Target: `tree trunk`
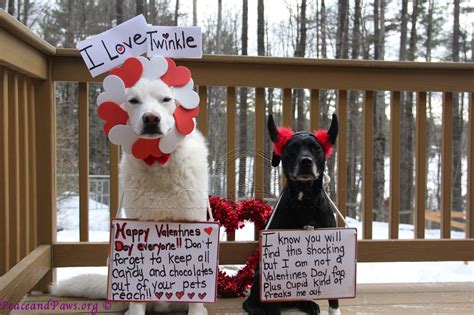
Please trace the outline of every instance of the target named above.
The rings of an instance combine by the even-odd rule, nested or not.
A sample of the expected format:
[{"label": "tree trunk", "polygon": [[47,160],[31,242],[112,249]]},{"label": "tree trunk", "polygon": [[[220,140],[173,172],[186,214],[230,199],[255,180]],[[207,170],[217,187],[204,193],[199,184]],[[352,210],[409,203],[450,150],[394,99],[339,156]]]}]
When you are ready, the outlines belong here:
[{"label": "tree trunk", "polygon": [[30,13],[30,9],[31,5],[30,0],[24,0],[23,7],[23,9],[22,20],[21,20],[24,25],[28,26],[28,22]]},{"label": "tree trunk", "polygon": [[123,1],[125,0],[116,0],[116,9],[115,13],[116,17],[116,23],[117,25],[122,23],[123,21]]},{"label": "tree trunk", "polygon": [[338,19],[336,39],[336,58],[341,58],[348,59],[348,35],[349,13],[349,4],[348,0],[338,0]]},{"label": "tree trunk", "polygon": [[[461,184],[462,171],[461,167],[462,155],[462,146],[463,120],[459,96],[463,94],[455,93],[453,95],[453,156],[452,154],[453,162],[453,173],[452,177],[453,181],[452,200],[452,211],[463,211],[463,206]],[[459,20],[460,16],[460,0],[454,0],[454,16],[453,31],[452,54],[452,60],[455,62],[459,62],[460,58],[460,24]]]},{"label": "tree trunk", "polygon": [[216,35],[216,54],[221,54],[222,50],[221,32],[222,26],[222,0],[218,0],[218,10]]},{"label": "tree trunk", "polygon": [[[17,0],[17,4],[16,8],[17,8],[16,12],[17,16],[16,17],[18,21],[21,21],[21,10],[22,4],[21,0]],[[12,2],[15,0],[11,0]]]},{"label": "tree trunk", "polygon": [[402,0],[402,7],[400,21],[401,21],[400,28],[400,41],[399,56],[399,60],[406,60],[407,37],[408,14],[408,0]]},{"label": "tree trunk", "polygon": [[197,26],[197,0],[193,0],[193,26]]},{"label": "tree trunk", "polygon": [[[306,0],[302,0],[300,9],[299,18],[299,34],[297,35],[297,39],[296,48],[294,54],[295,57],[304,57],[306,52],[307,25],[306,12],[306,6],[307,8]],[[297,111],[297,117],[295,121],[295,128],[300,131],[306,129],[306,122],[305,99],[305,95],[304,90],[300,89],[294,89],[294,98]]]},{"label": "tree trunk", "polygon": [[265,54],[265,39],[264,37],[265,33],[264,12],[264,1],[262,0],[258,0],[257,15],[257,52],[259,56],[264,56]]},{"label": "tree trunk", "polygon": [[148,5],[148,22],[154,25],[157,23],[157,16],[158,14],[156,8],[156,1],[154,0],[150,0],[150,1]]},{"label": "tree trunk", "polygon": [[7,5],[6,0],[0,0],[0,9],[5,9],[6,11],[6,3]]},{"label": "tree trunk", "polygon": [[14,0],[9,0],[8,3],[8,13],[13,16],[15,15],[15,5]]},{"label": "tree trunk", "polygon": [[176,0],[174,16],[174,25],[177,26],[178,26],[179,13],[179,9],[180,3],[179,5],[179,0]]},{"label": "tree trunk", "polygon": [[[374,153],[373,168],[374,172],[373,179],[373,197],[374,219],[381,221],[385,221],[384,196],[384,186],[385,180],[384,167],[384,163],[386,143],[385,133],[384,135],[386,121],[385,112],[385,98],[383,92],[376,92],[374,111]],[[384,60],[384,51],[385,29],[384,23],[385,5],[385,0],[375,0],[374,5],[374,29],[375,33],[374,52],[374,59],[379,60]]]},{"label": "tree trunk", "polygon": [[136,0],[136,15],[144,14],[144,0]]},{"label": "tree trunk", "polygon": [[[359,190],[357,186],[357,177],[360,175],[357,169],[360,153],[360,137],[358,131],[358,127],[360,124],[360,116],[359,111],[360,105],[359,98],[360,92],[356,91],[349,91],[349,106],[348,129],[347,135],[348,137],[348,146],[347,181],[347,214],[349,217],[356,218],[357,214],[357,196]],[[354,24],[352,34],[351,59],[358,59],[360,55],[361,25],[361,0],[355,0],[354,15]]]},{"label": "tree trunk", "polygon": [[[400,179],[400,193],[401,197],[400,204],[400,211],[403,212],[408,213],[413,209],[414,187],[414,178],[413,174],[414,170],[414,160],[413,156],[414,152],[414,143],[415,123],[413,111],[413,92],[407,92],[401,103],[403,107],[403,117],[401,123],[401,137],[402,141],[400,151],[401,156]],[[417,25],[418,5],[414,1],[411,19],[411,26],[410,43],[408,53],[406,50],[406,45],[403,47],[403,41],[407,39],[406,34],[401,33],[400,59],[407,55],[408,59],[412,61],[415,59],[417,36],[416,29]],[[409,215],[401,215],[401,223],[411,223],[413,218]],[[403,0],[402,13],[403,13],[405,2],[407,0]],[[402,15],[402,30],[403,28],[404,17]]]},{"label": "tree trunk", "polygon": [[[246,178],[247,160],[247,142],[248,138],[247,133],[247,112],[248,108],[247,103],[247,94],[248,92],[246,87],[242,87],[240,90],[239,115],[239,163],[238,186],[238,194],[239,198],[245,197]],[[242,26],[241,51],[242,55],[247,55],[248,37],[248,0],[243,0],[242,15]]]}]

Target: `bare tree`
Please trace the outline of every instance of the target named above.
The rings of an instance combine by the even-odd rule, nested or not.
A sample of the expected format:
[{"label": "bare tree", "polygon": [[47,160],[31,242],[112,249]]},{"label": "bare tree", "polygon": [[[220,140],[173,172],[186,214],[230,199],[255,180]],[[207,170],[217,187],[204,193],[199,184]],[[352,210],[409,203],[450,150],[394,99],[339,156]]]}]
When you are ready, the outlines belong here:
[{"label": "bare tree", "polygon": [[8,11],[7,11],[10,15],[14,16],[15,14],[15,5],[14,0],[9,0],[8,3]]},{"label": "bare tree", "polygon": [[179,5],[179,0],[176,0],[175,6],[174,21],[174,25],[177,26],[178,24],[179,13],[179,9],[180,3]]},{"label": "bare tree", "polygon": [[338,0],[338,18],[336,40],[336,58],[341,58],[348,59],[348,46],[349,40],[348,42],[349,12],[349,4],[348,0]]},{"label": "bare tree", "polygon": [[265,41],[264,34],[265,36],[264,19],[264,1],[262,0],[258,0],[257,15],[257,52],[259,56],[261,56],[265,55]]},{"label": "bare tree", "polygon": [[148,22],[152,24],[156,24],[157,22],[157,18],[156,1],[154,0],[150,0],[148,6],[147,10],[148,12]]},{"label": "bare tree", "polygon": [[[306,53],[307,24],[306,13],[306,0],[302,0],[298,17],[298,30],[296,40],[295,50],[294,55],[296,57],[304,57]],[[296,125],[296,130],[306,130],[306,124],[305,97],[305,91],[301,89],[295,89],[293,95],[294,102],[295,106],[295,112],[297,112]]]},{"label": "bare tree", "polygon": [[115,13],[116,19],[116,23],[117,25],[123,22],[123,0],[116,0],[116,9]]},{"label": "bare tree", "polygon": [[[459,96],[463,94],[455,93],[453,95],[453,157],[452,155],[453,171],[452,206],[452,210],[457,211],[462,211],[463,207],[461,183],[462,171],[461,167],[462,155],[462,143],[463,119],[462,106],[460,106],[460,101]],[[459,18],[460,20],[460,0],[454,0],[454,10],[452,48],[452,59],[455,63],[460,61],[460,40],[461,34]]]},{"label": "bare tree", "polygon": [[193,26],[197,26],[197,0],[193,0]]},{"label": "bare tree", "polygon": [[221,55],[222,51],[221,30],[222,28],[222,0],[218,0],[218,14],[217,21],[216,40],[216,53]]},{"label": "bare tree", "polygon": [[145,14],[144,5],[144,0],[136,0],[136,15]]},{"label": "bare tree", "polygon": [[23,10],[21,22],[25,25],[28,26],[29,17],[32,3],[31,4],[30,0],[24,0],[23,5]]},{"label": "bare tree", "polygon": [[406,60],[407,37],[408,17],[408,0],[402,0],[402,9],[400,15],[400,39],[399,56],[399,60]]},{"label": "bare tree", "polygon": [[[242,87],[240,90],[239,115],[239,168],[238,191],[238,197],[245,197],[246,176],[247,162],[247,112],[248,108],[247,103],[247,94],[248,92],[246,87]],[[242,25],[241,48],[241,55],[247,55],[248,37],[248,0],[243,0],[242,15]]]},{"label": "bare tree", "polygon": [[[386,126],[385,107],[385,98],[383,92],[376,92],[376,102],[374,108],[374,136],[373,185],[373,203],[375,218],[379,221],[384,221],[384,185],[385,181],[384,168],[385,149],[386,145],[385,130]],[[374,59],[379,60],[384,60],[385,27],[385,21],[384,17],[385,13],[385,0],[374,0]]]},{"label": "bare tree", "polygon": [[[356,91],[350,91],[349,98],[349,106],[348,129],[347,135],[348,137],[348,153],[347,178],[347,184],[348,188],[347,193],[347,215],[354,218],[357,217],[357,197],[359,189],[358,184],[358,164],[360,160],[360,156],[361,152],[360,147],[360,135],[358,132],[358,127],[360,123],[360,112],[359,114],[360,103],[359,98],[360,92]],[[354,23],[352,31],[351,58],[354,59],[358,59],[360,55],[361,27],[361,0],[355,0],[354,15]]]},{"label": "bare tree", "polygon": [[[413,175],[414,169],[414,160],[413,156],[414,150],[414,140],[415,124],[413,110],[413,92],[406,92],[401,102],[403,118],[401,122],[401,139],[404,139],[400,148],[401,161],[400,176],[400,192],[401,198],[400,202],[401,222],[406,223],[411,223],[411,217],[406,214],[413,209],[414,188],[414,179]],[[407,28],[404,28],[405,18],[404,16],[405,4],[408,0],[403,0],[402,7],[402,22],[401,29],[405,31],[401,33],[400,50],[399,57],[404,59],[415,60],[417,37],[417,22],[419,7],[417,1],[413,2],[413,6],[411,18],[411,29],[410,34],[409,51],[406,50]]]}]

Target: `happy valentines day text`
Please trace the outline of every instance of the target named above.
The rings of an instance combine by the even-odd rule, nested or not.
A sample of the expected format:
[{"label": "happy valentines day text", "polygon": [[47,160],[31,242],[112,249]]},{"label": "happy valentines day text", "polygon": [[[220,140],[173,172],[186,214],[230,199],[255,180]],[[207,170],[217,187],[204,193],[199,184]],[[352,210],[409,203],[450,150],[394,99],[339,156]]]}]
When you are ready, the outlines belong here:
[{"label": "happy valentines day text", "polygon": [[297,230],[288,231],[276,230],[261,231],[260,247],[261,259],[260,263],[261,281],[260,293],[262,301],[305,300],[355,297],[356,251],[357,233],[355,228],[341,228],[339,229]]},{"label": "happy valentines day text", "polygon": [[116,301],[162,301],[185,302],[214,302],[216,293],[217,261],[219,238],[219,224],[214,222],[182,223],[168,223],[144,222],[132,220],[114,219],[112,223],[108,281],[108,299]]}]

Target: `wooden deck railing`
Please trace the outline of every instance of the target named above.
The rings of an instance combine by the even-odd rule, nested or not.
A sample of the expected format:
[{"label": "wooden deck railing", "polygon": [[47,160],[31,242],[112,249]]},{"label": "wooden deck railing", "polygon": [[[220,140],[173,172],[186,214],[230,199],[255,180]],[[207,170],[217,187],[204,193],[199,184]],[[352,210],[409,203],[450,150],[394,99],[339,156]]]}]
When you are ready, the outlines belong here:
[{"label": "wooden deck railing", "polygon": [[[236,87],[256,88],[254,171],[256,197],[264,197],[264,140],[265,134],[264,87],[283,89],[283,123],[291,126],[292,116],[291,106],[292,88],[310,89],[310,111],[312,128],[318,128],[320,105],[319,100],[320,90],[337,89],[337,110],[340,122],[340,133],[337,145],[337,203],[342,213],[346,214],[346,179],[348,91],[355,90],[364,92],[363,116],[364,124],[362,172],[363,178],[363,240],[359,241],[359,262],[404,261],[474,261],[474,114],[474,64],[398,62],[226,56],[206,56],[198,60],[180,60],[179,63],[191,69],[201,97],[199,127],[204,135],[208,135],[207,98],[208,87],[227,86],[227,191],[230,197],[235,196],[236,122]],[[57,49],[40,39],[24,26],[0,10],[0,274],[0,300],[15,301],[38,283],[43,290],[52,279],[54,267],[106,265],[107,243],[88,243],[88,171],[89,167],[88,110],[88,83],[101,81],[104,77],[91,78],[77,51],[70,49]],[[79,136],[80,243],[56,243],[56,130],[55,83],[59,81],[78,82],[79,104]],[[373,115],[375,91],[391,91],[390,114],[390,211],[389,240],[372,240],[373,152]],[[452,102],[453,92],[467,92],[469,96],[468,155],[468,194],[466,217],[466,239],[450,239],[451,223],[451,174]],[[402,91],[416,91],[416,165],[415,240],[399,240],[400,134],[400,96]],[[440,218],[442,238],[438,240],[424,240],[427,154],[426,149],[426,100],[428,91],[443,92],[442,119],[442,201]],[[230,242],[222,242],[220,249],[220,264],[242,264],[256,247],[256,242]],[[110,213],[114,216],[119,204],[119,148],[111,144],[110,149]]]}]

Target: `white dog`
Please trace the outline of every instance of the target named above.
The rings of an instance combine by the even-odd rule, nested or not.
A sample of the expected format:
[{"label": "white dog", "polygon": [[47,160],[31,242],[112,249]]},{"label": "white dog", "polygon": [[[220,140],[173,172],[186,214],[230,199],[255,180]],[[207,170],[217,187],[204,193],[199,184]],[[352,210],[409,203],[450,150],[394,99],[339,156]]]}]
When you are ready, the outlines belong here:
[{"label": "white dog", "polygon": [[[150,166],[142,160],[135,158],[128,150],[124,150],[120,167],[120,181],[123,192],[123,198],[122,202],[126,217],[142,220],[165,221],[205,221],[208,204],[208,164],[207,160],[208,152],[204,138],[199,131],[195,129],[178,143],[167,162],[163,164],[155,162]],[[173,96],[173,90],[160,79],[152,80],[143,77],[133,87],[126,89],[126,101],[122,107],[128,114],[128,124],[139,137],[155,139],[173,131],[175,123],[173,113],[178,105]],[[75,277],[51,286],[51,293],[55,295],[94,298],[106,298],[107,281],[105,276],[100,277],[89,275]],[[128,314],[133,315],[145,314],[146,303],[130,303]],[[202,303],[189,303],[188,314],[208,314]],[[157,311],[171,311],[171,304],[153,303],[152,307]],[[185,305],[174,304],[173,307],[185,307]]]}]

